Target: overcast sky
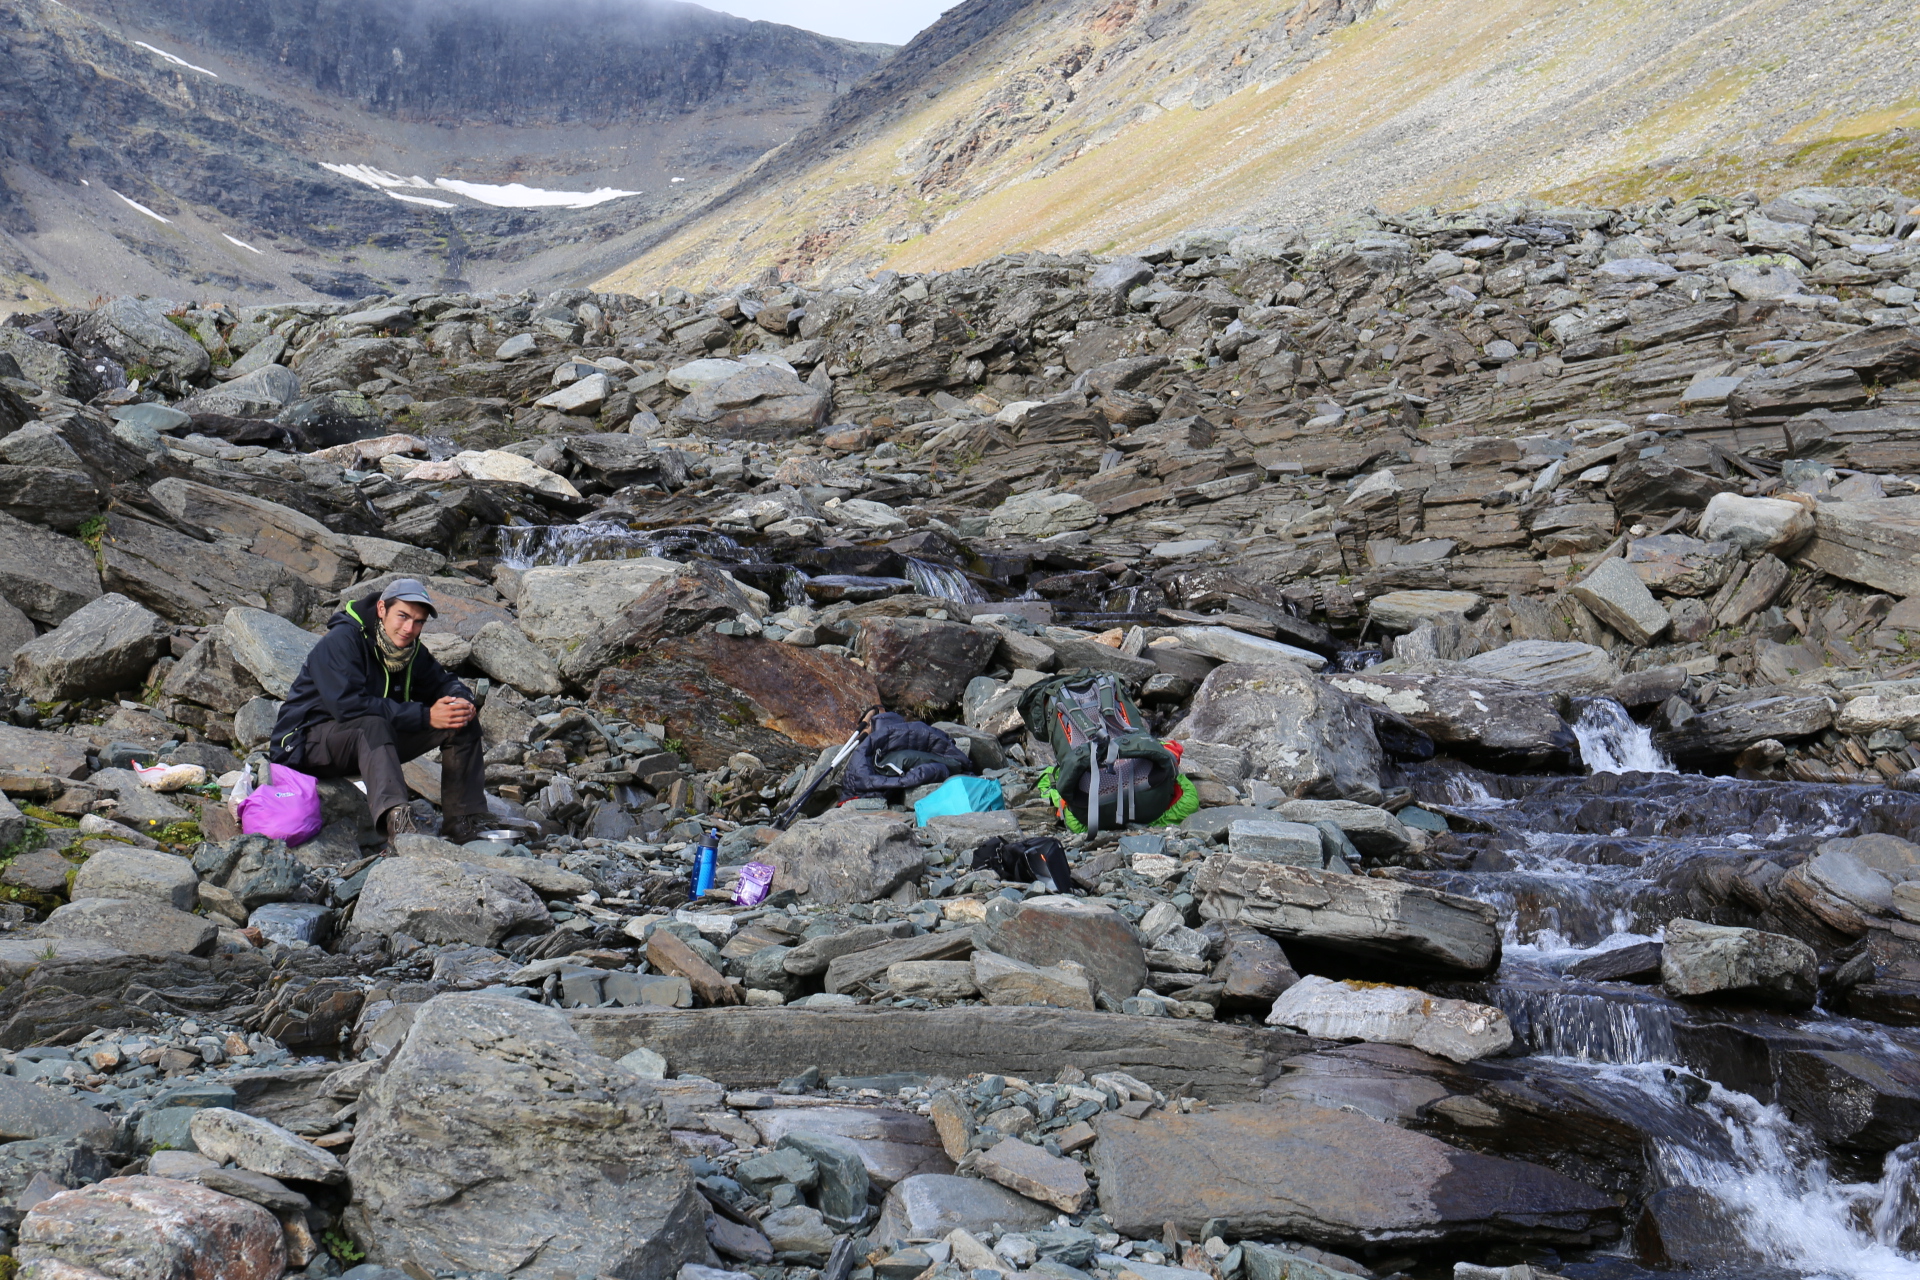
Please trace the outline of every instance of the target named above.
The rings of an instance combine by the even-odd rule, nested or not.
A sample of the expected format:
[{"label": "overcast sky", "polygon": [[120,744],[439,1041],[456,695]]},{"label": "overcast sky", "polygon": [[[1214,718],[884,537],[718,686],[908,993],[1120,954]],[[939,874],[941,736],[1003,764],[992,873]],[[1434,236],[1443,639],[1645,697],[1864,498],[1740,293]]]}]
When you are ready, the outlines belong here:
[{"label": "overcast sky", "polygon": [[777,22],[845,39],[904,44],[957,0],[696,0],[704,6],[745,18]]}]

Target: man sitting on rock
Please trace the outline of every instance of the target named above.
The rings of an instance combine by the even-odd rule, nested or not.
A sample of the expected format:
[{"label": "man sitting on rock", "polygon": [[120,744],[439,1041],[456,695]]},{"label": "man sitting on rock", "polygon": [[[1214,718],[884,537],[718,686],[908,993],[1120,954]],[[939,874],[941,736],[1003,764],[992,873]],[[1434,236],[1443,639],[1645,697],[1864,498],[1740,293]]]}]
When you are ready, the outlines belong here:
[{"label": "man sitting on rock", "polygon": [[474,838],[486,815],[482,738],[470,690],[442,668],[420,639],[424,626],[437,612],[422,582],[405,578],[394,581],[379,595],[352,601],[329,619],[327,633],[310,652],[280,712],[269,744],[271,760],[320,778],[360,774],[370,807],[389,839],[415,829],[401,764],[440,747],[444,838],[461,844]]}]

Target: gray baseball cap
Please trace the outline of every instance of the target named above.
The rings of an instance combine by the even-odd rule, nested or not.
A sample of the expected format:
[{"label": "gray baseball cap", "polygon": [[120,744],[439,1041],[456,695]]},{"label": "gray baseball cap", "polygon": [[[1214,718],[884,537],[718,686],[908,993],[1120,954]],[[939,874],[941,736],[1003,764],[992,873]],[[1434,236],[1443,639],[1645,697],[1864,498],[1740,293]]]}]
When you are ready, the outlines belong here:
[{"label": "gray baseball cap", "polygon": [[430,617],[437,616],[437,610],[425,586],[420,581],[410,578],[402,578],[394,581],[384,590],[380,597],[380,602],[404,601],[426,605]]}]

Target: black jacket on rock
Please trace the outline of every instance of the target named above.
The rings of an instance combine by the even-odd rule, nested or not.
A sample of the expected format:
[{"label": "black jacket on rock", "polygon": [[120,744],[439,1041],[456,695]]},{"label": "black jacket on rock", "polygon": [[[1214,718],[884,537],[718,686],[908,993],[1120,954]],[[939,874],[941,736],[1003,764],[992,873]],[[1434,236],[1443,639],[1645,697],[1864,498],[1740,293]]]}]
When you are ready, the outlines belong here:
[{"label": "black jacket on rock", "polygon": [[302,763],[304,728],[322,720],[348,721],[375,714],[391,720],[396,735],[427,733],[431,704],[446,696],[473,699],[471,691],[443,668],[421,642],[407,668],[397,675],[388,673],[378,655],[375,639],[377,595],[368,595],[332,615],[325,635],[308,655],[278,715],[269,746],[270,760],[298,769]]}]

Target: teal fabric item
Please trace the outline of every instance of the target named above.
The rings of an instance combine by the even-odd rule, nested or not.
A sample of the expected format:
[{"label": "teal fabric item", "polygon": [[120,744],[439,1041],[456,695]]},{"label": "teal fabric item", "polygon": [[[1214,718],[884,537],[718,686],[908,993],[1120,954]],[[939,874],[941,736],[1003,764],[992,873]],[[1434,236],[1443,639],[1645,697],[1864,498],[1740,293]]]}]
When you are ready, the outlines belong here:
[{"label": "teal fabric item", "polygon": [[1000,782],[972,776],[955,776],[915,804],[916,826],[925,826],[932,817],[999,810],[1006,808]]}]

